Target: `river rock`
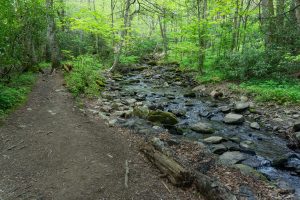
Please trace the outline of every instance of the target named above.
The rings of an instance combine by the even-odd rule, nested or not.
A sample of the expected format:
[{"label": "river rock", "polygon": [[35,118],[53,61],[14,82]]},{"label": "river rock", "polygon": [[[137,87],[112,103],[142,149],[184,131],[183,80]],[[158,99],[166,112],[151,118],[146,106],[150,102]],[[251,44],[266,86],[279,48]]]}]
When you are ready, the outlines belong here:
[{"label": "river rock", "polygon": [[165,112],[160,110],[155,110],[157,111],[150,111],[148,115],[147,119],[152,122],[156,122],[165,125],[174,125],[178,123],[179,122],[176,116],[173,114],[169,112]]},{"label": "river rock", "polygon": [[293,126],[293,130],[296,132],[300,131],[300,121],[296,121],[298,122],[295,122]]},{"label": "river rock", "polygon": [[224,138],[219,136],[213,136],[211,137],[205,138],[203,141],[207,143],[213,144],[217,144],[222,142],[223,140],[224,142]]},{"label": "river rock", "polygon": [[239,195],[240,199],[249,200],[257,200],[257,199],[254,193],[251,188],[245,185],[241,185],[243,186],[240,186],[239,191]]},{"label": "river rock", "polygon": [[147,119],[149,112],[149,111],[148,107],[135,107],[133,110],[133,115],[143,119]]},{"label": "river rock", "polygon": [[250,125],[251,128],[258,130],[260,129],[260,125],[256,122],[252,122]]},{"label": "river rock", "polygon": [[257,171],[253,168],[249,166],[242,164],[235,164],[234,167],[240,170],[242,174],[243,174],[254,177],[258,178],[258,179],[267,181],[267,178],[263,175]]},{"label": "river rock", "polygon": [[281,179],[278,183],[277,181],[277,185],[280,189],[279,193],[280,192],[282,194],[291,194],[295,193],[295,189],[288,183],[282,180]]},{"label": "river rock", "polygon": [[283,156],[276,158],[272,161],[271,165],[274,167],[284,168],[284,167],[288,161],[289,158],[288,155],[283,155]]},{"label": "river rock", "polygon": [[246,155],[238,151],[234,151],[230,152],[226,152],[219,157],[219,160],[221,164],[226,165],[233,165],[238,163],[246,159],[247,158]]},{"label": "river rock", "polygon": [[226,113],[230,112],[231,108],[228,106],[222,106],[218,108],[222,111],[220,112]]},{"label": "river rock", "polygon": [[237,112],[241,112],[247,110],[249,108],[250,104],[247,102],[237,102],[235,105],[234,111],[235,110]]},{"label": "river rock", "polygon": [[137,102],[137,100],[132,98],[133,99],[126,99],[125,102],[127,105],[132,105]]},{"label": "river rock", "polygon": [[255,145],[253,141],[245,140],[247,141],[242,141],[240,144],[241,151],[248,154],[254,155],[256,154],[254,150],[255,149]]},{"label": "river rock", "polygon": [[190,92],[185,94],[184,93],[184,97],[195,98],[196,97],[196,93],[194,92]]},{"label": "river rock", "polygon": [[224,122],[228,124],[242,124],[244,122],[244,118],[243,115],[231,113],[227,114],[224,118]]},{"label": "river rock", "polygon": [[191,126],[191,129],[196,132],[200,133],[211,134],[215,131],[214,130],[211,124],[203,122],[199,122]]},{"label": "river rock", "polygon": [[296,132],[298,133],[295,133],[295,137],[299,145],[300,143],[300,132]]},{"label": "river rock", "polygon": [[108,112],[112,111],[112,107],[107,105],[102,106],[100,109],[103,113],[104,112],[110,113]]},{"label": "river rock", "polygon": [[215,90],[213,90],[210,94],[210,96],[216,99],[217,99],[223,96],[223,93],[219,91]]},{"label": "river rock", "polygon": [[216,144],[218,145],[213,145],[211,150],[212,152],[212,153],[220,155],[227,151],[227,147],[225,145],[221,144]]}]

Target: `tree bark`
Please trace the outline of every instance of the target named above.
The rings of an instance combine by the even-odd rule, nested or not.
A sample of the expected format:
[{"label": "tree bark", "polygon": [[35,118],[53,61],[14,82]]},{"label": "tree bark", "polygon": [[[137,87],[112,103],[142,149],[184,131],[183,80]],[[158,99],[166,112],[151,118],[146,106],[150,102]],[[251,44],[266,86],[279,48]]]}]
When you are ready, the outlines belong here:
[{"label": "tree bark", "polygon": [[297,21],[297,23],[300,29],[300,0],[295,0],[295,14]]},{"label": "tree bark", "polygon": [[48,42],[49,52],[51,56],[51,73],[56,69],[60,67],[61,65],[60,55],[59,48],[57,40],[56,29],[56,25],[54,15],[53,0],[46,0],[47,10],[48,8],[48,12],[47,21],[48,19],[47,36]]},{"label": "tree bark", "polygon": [[273,0],[263,0],[261,1],[262,11],[262,22],[263,30],[265,34],[265,43],[266,47],[269,47],[273,45],[274,43],[274,27],[275,29],[274,20],[274,7]]}]

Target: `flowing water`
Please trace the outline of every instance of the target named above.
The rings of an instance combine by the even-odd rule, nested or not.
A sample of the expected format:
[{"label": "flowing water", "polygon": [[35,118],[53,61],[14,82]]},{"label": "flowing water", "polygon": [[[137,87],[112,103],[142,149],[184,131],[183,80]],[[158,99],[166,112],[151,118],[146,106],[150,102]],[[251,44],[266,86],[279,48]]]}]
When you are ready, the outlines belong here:
[{"label": "flowing water", "polygon": [[[124,76],[122,80],[116,81],[120,88],[120,93],[123,98],[136,98],[140,100],[146,105],[150,107],[154,105],[165,111],[173,112],[183,112],[182,116],[178,117],[180,121],[178,125],[183,131],[183,135],[177,135],[178,138],[184,137],[193,140],[201,140],[207,137],[214,136],[221,136],[224,138],[239,138],[240,141],[252,141],[252,150],[244,152],[250,157],[243,164],[249,165],[265,175],[268,179],[276,181],[280,180],[285,182],[295,189],[295,196],[300,199],[300,177],[293,169],[289,170],[285,169],[278,169],[271,166],[272,161],[283,156],[289,154],[289,165],[300,166],[300,155],[287,147],[286,141],[276,136],[272,133],[262,130],[255,130],[250,128],[248,124],[240,125],[228,125],[223,123],[223,118],[225,114],[220,110],[220,106],[228,106],[230,102],[219,101],[215,101],[207,97],[192,97],[194,98],[185,97],[184,94],[191,93],[192,89],[190,82],[186,81],[181,74],[167,67],[154,67],[153,69],[140,72],[133,72]],[[193,124],[199,122],[209,122],[217,130],[212,134],[200,134],[193,131],[188,127]]]}]

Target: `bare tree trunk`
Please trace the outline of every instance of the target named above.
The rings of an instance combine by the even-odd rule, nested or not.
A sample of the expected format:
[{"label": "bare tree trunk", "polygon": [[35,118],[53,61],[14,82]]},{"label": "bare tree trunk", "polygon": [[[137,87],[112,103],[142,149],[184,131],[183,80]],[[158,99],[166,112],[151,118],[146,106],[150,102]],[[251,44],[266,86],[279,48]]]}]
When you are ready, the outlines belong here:
[{"label": "bare tree trunk", "polygon": [[56,69],[60,67],[61,64],[60,57],[59,49],[57,40],[56,31],[56,26],[54,17],[53,6],[53,0],[46,0],[46,2],[47,8],[49,13],[47,17],[48,19],[47,37],[49,45],[49,48],[51,56],[51,60],[52,66],[51,73]]},{"label": "bare tree trunk", "polygon": [[112,66],[110,70],[110,71],[114,71],[119,63],[120,57],[122,53],[123,47],[125,40],[125,38],[127,34],[127,28],[129,23],[128,23],[130,19],[128,18],[130,17],[129,15],[131,3],[130,0],[126,0],[125,11],[124,16],[124,20],[123,29],[121,31],[121,40],[120,42],[117,46],[115,50],[115,52],[114,61]]},{"label": "bare tree trunk", "polygon": [[265,35],[265,43],[266,47],[269,47],[273,45],[274,43],[274,27],[275,29],[274,20],[274,7],[273,0],[263,0],[261,1],[262,11],[262,24]]},{"label": "bare tree trunk", "polygon": [[205,47],[206,43],[204,37],[204,32],[206,27],[204,27],[204,22],[201,30],[201,23],[206,17],[207,2],[208,1],[204,0],[203,1],[203,8],[201,13],[201,2],[202,0],[197,0],[197,19],[198,25],[197,29],[198,33],[198,43],[199,47],[198,54],[198,69],[200,73],[204,73],[203,72],[205,57]]},{"label": "bare tree trunk", "polygon": [[296,10],[295,8],[295,14],[297,21],[297,23],[300,29],[300,0],[295,0],[295,6]]},{"label": "bare tree trunk", "polygon": [[159,20],[160,31],[163,42],[163,52],[165,56],[166,59],[168,56],[168,46],[167,31],[165,19],[165,9],[164,12],[163,16],[159,16],[158,20]]}]

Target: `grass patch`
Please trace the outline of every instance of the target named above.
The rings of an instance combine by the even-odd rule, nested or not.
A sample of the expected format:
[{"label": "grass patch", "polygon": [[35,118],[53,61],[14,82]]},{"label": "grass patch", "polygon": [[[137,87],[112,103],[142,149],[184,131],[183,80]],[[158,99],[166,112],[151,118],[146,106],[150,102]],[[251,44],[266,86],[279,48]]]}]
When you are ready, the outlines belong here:
[{"label": "grass patch", "polygon": [[200,75],[197,75],[196,77],[196,81],[200,82],[198,83],[204,83],[202,84],[209,83],[218,83],[226,79],[225,78],[225,77],[222,71],[209,68],[207,69],[206,69],[204,74]]},{"label": "grass patch", "polygon": [[99,92],[104,85],[104,79],[101,75],[101,69],[103,69],[103,67],[96,58],[93,57],[88,55],[83,55],[85,56],[80,56],[72,61],[70,61],[70,63],[73,67],[72,71],[69,73],[65,73],[65,78],[67,86],[67,87],[72,94],[76,97],[82,94],[83,94],[88,97],[94,97],[99,95]]},{"label": "grass patch", "polygon": [[299,81],[295,80],[284,81],[280,80],[252,80],[247,82],[241,83],[239,87],[244,90],[250,93],[252,93],[256,95],[256,100],[261,101],[273,101],[281,104],[296,103],[296,104],[300,103],[300,86]]},{"label": "grass patch", "polygon": [[27,100],[27,96],[31,90],[36,80],[36,78],[35,74],[29,72],[24,74],[16,75],[12,76],[12,77],[10,81],[4,80],[0,81],[0,119],[4,119],[4,118],[9,112],[13,110],[17,107],[21,105]]}]

